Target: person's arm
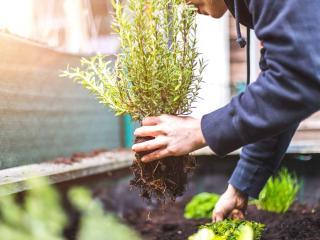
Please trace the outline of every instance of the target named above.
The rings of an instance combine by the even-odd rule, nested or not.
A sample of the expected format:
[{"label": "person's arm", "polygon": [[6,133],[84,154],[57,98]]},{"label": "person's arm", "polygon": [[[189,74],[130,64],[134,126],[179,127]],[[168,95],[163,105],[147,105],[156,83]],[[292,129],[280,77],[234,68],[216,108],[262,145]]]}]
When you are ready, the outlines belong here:
[{"label": "person's arm", "polygon": [[297,0],[287,1],[280,1],[276,0],[266,1],[251,0],[249,8],[254,11],[255,31],[259,39],[263,41],[266,50],[265,57],[268,68],[260,74],[256,82],[252,83],[245,92],[233,98],[231,102],[224,107],[206,115],[202,119],[202,129],[206,142],[214,152],[220,155],[224,155],[246,145],[276,135],[301,121],[320,109],[320,13],[320,2],[311,0],[301,1]]},{"label": "person's arm", "polygon": [[264,139],[256,143],[247,145],[242,150],[240,155],[240,159],[229,181],[230,184],[242,192],[253,198],[257,198],[260,192],[270,176],[276,172],[284,155],[298,126],[294,124],[294,126],[279,135]]},{"label": "person's arm", "polygon": [[277,136],[272,137],[244,147],[240,155],[240,159],[229,181],[229,185],[226,191],[219,200],[213,212],[213,216],[212,217],[213,221],[220,221],[227,217],[243,218],[247,207],[248,197],[258,198],[260,192],[270,176],[276,172],[294,134],[297,128],[297,124],[286,131]]},{"label": "person's arm", "polygon": [[[235,97],[226,106],[204,116],[201,121],[201,131],[199,122],[191,118],[182,118],[171,116],[153,119],[152,126],[143,127],[135,131],[136,136],[152,136],[157,139],[133,145],[133,150],[138,152],[150,150],[156,151],[146,156],[146,161],[160,159],[172,155],[178,156],[192,151],[208,144],[217,155],[224,155],[241,147],[278,134],[288,129],[293,125],[297,124],[320,108],[320,26],[320,2],[311,0],[277,1],[279,0],[265,1],[251,0],[249,8],[255,10],[255,30],[259,39],[264,41],[266,65],[267,69],[260,74],[257,80],[248,87],[245,92]],[[195,134],[191,137],[191,132],[187,129],[192,129]]]}]

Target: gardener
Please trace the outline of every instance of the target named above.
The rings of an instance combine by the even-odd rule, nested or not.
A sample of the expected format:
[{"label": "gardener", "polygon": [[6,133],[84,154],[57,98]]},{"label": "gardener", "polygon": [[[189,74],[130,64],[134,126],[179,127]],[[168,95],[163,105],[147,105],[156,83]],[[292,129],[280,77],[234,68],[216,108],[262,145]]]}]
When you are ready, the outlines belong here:
[{"label": "gardener", "polygon": [[[243,217],[247,206],[248,196],[256,198],[269,177],[273,174],[278,167],[295,132],[299,123],[320,108],[320,1],[310,0],[268,0],[206,0],[191,0],[199,12],[216,18],[222,16],[228,8],[236,17],[237,23],[241,23],[254,29],[257,38],[263,42],[262,54],[260,63],[261,73],[256,81],[247,87],[246,91],[233,98],[229,104],[202,117],[201,121],[190,117],[180,117],[165,115],[158,117],[151,117],[143,120],[143,126],[135,131],[135,136],[152,136],[156,139],[132,146],[134,151],[153,151],[142,159],[146,162],[170,156],[184,155],[207,145],[218,155],[225,155],[243,146],[238,164],[229,181],[229,186],[216,206],[213,215],[213,221],[221,220],[231,214]],[[238,42],[242,47],[246,44],[238,30]]]}]

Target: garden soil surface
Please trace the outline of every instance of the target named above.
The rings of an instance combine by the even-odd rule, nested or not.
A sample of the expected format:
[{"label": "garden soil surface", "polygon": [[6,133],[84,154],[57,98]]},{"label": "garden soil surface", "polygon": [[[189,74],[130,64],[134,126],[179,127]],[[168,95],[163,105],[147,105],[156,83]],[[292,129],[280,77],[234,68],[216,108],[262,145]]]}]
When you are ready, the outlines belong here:
[{"label": "garden soil surface", "polygon": [[[174,204],[165,208],[156,208],[150,211],[141,209],[129,212],[125,215],[125,218],[128,223],[139,232],[144,239],[153,240],[186,240],[191,234],[195,233],[200,225],[206,223],[211,220],[202,219],[198,220],[186,220],[183,216],[183,209],[185,204],[183,202]],[[267,212],[259,210],[252,206],[249,206],[247,217],[248,220],[252,220],[263,223],[267,226],[266,227],[262,240],[320,240],[320,208],[312,208],[296,205],[285,214],[279,214]]]},{"label": "garden soil surface", "polygon": [[[110,174],[112,181],[93,178],[92,182],[85,179],[81,183],[92,189],[96,198],[100,200],[108,211],[113,212],[124,220],[123,221],[135,229],[140,233],[144,240],[185,240],[192,234],[196,232],[199,226],[209,222],[209,219],[190,220],[184,219],[183,214],[184,207],[194,194],[196,194],[199,190],[213,192],[222,193],[226,186],[227,181],[227,177],[235,166],[226,166],[227,163],[236,164],[231,158],[226,161],[221,161],[222,164],[216,164],[220,161],[215,161],[202,159],[202,163],[194,177],[190,182],[188,190],[182,198],[178,198],[176,203],[170,203],[163,207],[158,206],[155,202],[149,204],[142,200],[138,193],[134,191],[130,191],[129,180],[131,178],[129,170],[120,171],[118,177],[116,173]],[[249,206],[248,210],[247,219],[256,221],[267,225],[262,240],[320,240],[320,206],[312,208],[307,206],[295,204],[286,214],[277,214],[258,210],[253,206]],[[66,208],[68,210],[70,219],[70,225],[65,232],[67,239],[72,240],[76,239],[76,233],[79,226],[79,214],[67,205]],[[72,158],[68,159],[61,158],[54,161],[57,164],[72,164],[87,156],[87,154],[75,154]],[[308,194],[316,194],[318,187],[318,178],[313,178],[317,180],[312,182],[308,179],[308,183],[314,190]],[[99,154],[100,150],[90,153],[89,156]],[[60,185],[61,190],[69,186]],[[104,173],[101,179],[105,179]],[[318,170],[318,167],[311,168]]]}]

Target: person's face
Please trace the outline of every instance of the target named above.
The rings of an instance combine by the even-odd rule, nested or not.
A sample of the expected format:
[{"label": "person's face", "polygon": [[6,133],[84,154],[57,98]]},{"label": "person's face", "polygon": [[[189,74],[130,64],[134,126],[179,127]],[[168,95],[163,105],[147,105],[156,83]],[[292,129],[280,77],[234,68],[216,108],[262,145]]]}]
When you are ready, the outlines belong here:
[{"label": "person's face", "polygon": [[195,5],[198,9],[198,11],[200,14],[209,15],[215,18],[219,18],[220,17],[224,14],[227,9],[226,4],[225,6],[224,0],[190,0],[190,3]]}]

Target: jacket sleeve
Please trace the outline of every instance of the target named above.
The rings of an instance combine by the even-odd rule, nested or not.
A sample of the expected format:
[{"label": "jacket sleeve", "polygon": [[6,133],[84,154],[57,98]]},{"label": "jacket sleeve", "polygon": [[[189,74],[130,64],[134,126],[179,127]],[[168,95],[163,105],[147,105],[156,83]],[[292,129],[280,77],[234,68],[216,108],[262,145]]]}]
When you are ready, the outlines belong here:
[{"label": "jacket sleeve", "polygon": [[320,105],[320,9],[320,1],[308,0],[297,0],[283,1],[275,0],[269,1],[251,0],[249,7],[253,14],[255,32],[258,38],[264,42],[267,69],[260,74],[257,80],[249,86],[245,92],[233,98],[230,103],[214,112],[204,115],[201,121],[201,126],[203,134],[207,143],[216,154],[224,155],[241,147],[254,142],[277,135],[303,120],[319,109]]},{"label": "jacket sleeve", "polygon": [[297,124],[286,131],[276,136],[265,139],[253,144],[250,144],[244,147],[240,155],[240,159],[229,181],[229,185],[230,184],[239,190],[245,193],[249,196],[254,198],[258,198],[258,196],[268,179],[277,170],[284,155],[297,128]]}]

